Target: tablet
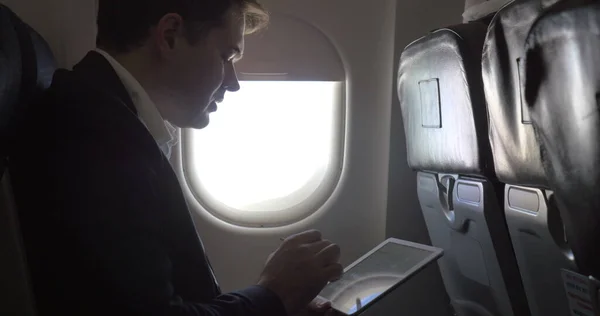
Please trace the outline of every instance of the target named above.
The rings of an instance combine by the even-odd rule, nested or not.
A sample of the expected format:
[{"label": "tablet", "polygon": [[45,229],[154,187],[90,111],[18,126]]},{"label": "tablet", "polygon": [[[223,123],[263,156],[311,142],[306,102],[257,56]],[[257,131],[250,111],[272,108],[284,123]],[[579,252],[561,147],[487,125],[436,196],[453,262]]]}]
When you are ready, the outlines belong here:
[{"label": "tablet", "polygon": [[391,237],[344,269],[344,273],[340,280],[328,283],[319,295],[319,299],[330,301],[334,309],[345,315],[357,315],[393,290],[398,286],[425,267],[430,263],[435,261],[443,255],[443,250],[438,248],[397,239]]}]

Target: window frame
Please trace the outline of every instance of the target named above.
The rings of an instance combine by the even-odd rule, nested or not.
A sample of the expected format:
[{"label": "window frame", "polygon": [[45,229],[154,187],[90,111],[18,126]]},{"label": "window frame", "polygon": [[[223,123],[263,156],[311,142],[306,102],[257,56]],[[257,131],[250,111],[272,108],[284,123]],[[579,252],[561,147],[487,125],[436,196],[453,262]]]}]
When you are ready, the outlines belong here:
[{"label": "window frame", "polygon": [[201,175],[192,175],[193,165],[192,159],[193,133],[190,129],[181,129],[181,166],[184,180],[196,202],[201,206],[202,210],[206,212],[211,216],[230,225],[247,228],[273,228],[291,225],[306,219],[321,209],[333,195],[341,180],[345,163],[347,115],[348,110],[347,81],[328,81],[318,80],[317,82],[334,82],[338,84],[336,95],[338,102],[334,109],[334,130],[337,135],[331,135],[335,140],[331,153],[330,165],[327,169],[323,180],[312,195],[298,204],[275,211],[248,211],[235,209],[218,200],[210,195],[200,182]]}]

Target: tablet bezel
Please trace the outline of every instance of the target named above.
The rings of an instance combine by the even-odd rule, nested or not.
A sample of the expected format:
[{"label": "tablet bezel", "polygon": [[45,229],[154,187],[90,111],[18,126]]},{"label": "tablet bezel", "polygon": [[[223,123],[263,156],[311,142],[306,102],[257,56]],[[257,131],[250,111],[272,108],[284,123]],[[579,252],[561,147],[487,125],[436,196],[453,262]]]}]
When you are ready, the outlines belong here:
[{"label": "tablet bezel", "polygon": [[[431,246],[416,243],[395,238],[388,238],[345,268],[344,269],[344,274],[363,261],[387,244],[392,243],[415,248],[431,252],[432,253],[405,273],[405,277],[397,282],[392,286],[377,297],[370,301],[352,314],[348,314],[336,308],[332,302],[332,308],[343,315],[350,316],[356,316],[362,313],[369,307],[387,295],[428,265],[443,256],[443,249]],[[319,299],[330,300],[319,295]]]}]

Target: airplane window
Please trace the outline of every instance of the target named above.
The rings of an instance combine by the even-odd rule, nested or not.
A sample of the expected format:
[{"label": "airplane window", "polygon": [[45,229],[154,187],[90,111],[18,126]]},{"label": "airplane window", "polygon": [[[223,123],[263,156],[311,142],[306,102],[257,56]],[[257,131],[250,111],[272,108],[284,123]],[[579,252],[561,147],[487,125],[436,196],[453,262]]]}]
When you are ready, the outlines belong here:
[{"label": "airplane window", "polygon": [[332,192],[341,169],[341,155],[343,140],[343,83],[327,81],[242,81],[240,91],[228,94],[216,113],[211,114],[211,121],[207,129],[186,131],[184,149],[186,177],[198,200],[205,209],[217,217],[234,224],[245,226],[277,226],[292,223],[309,215],[321,206]]}]

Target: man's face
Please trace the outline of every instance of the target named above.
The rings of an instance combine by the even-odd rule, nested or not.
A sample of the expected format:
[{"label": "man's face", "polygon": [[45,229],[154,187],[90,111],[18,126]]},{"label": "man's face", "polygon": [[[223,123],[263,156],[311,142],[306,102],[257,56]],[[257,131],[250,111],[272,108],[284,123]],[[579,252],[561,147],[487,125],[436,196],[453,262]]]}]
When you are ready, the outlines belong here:
[{"label": "man's face", "polygon": [[233,11],[226,14],[223,25],[212,29],[198,42],[192,45],[182,37],[177,38],[176,43],[167,58],[163,58],[159,80],[162,92],[162,99],[168,103],[159,105],[160,112],[167,121],[181,128],[193,128],[200,129],[206,127],[209,122],[209,114],[217,110],[217,104],[223,100],[226,91],[233,92],[239,90],[239,84],[235,70],[234,63],[242,57],[244,46],[244,20],[242,15]]}]

